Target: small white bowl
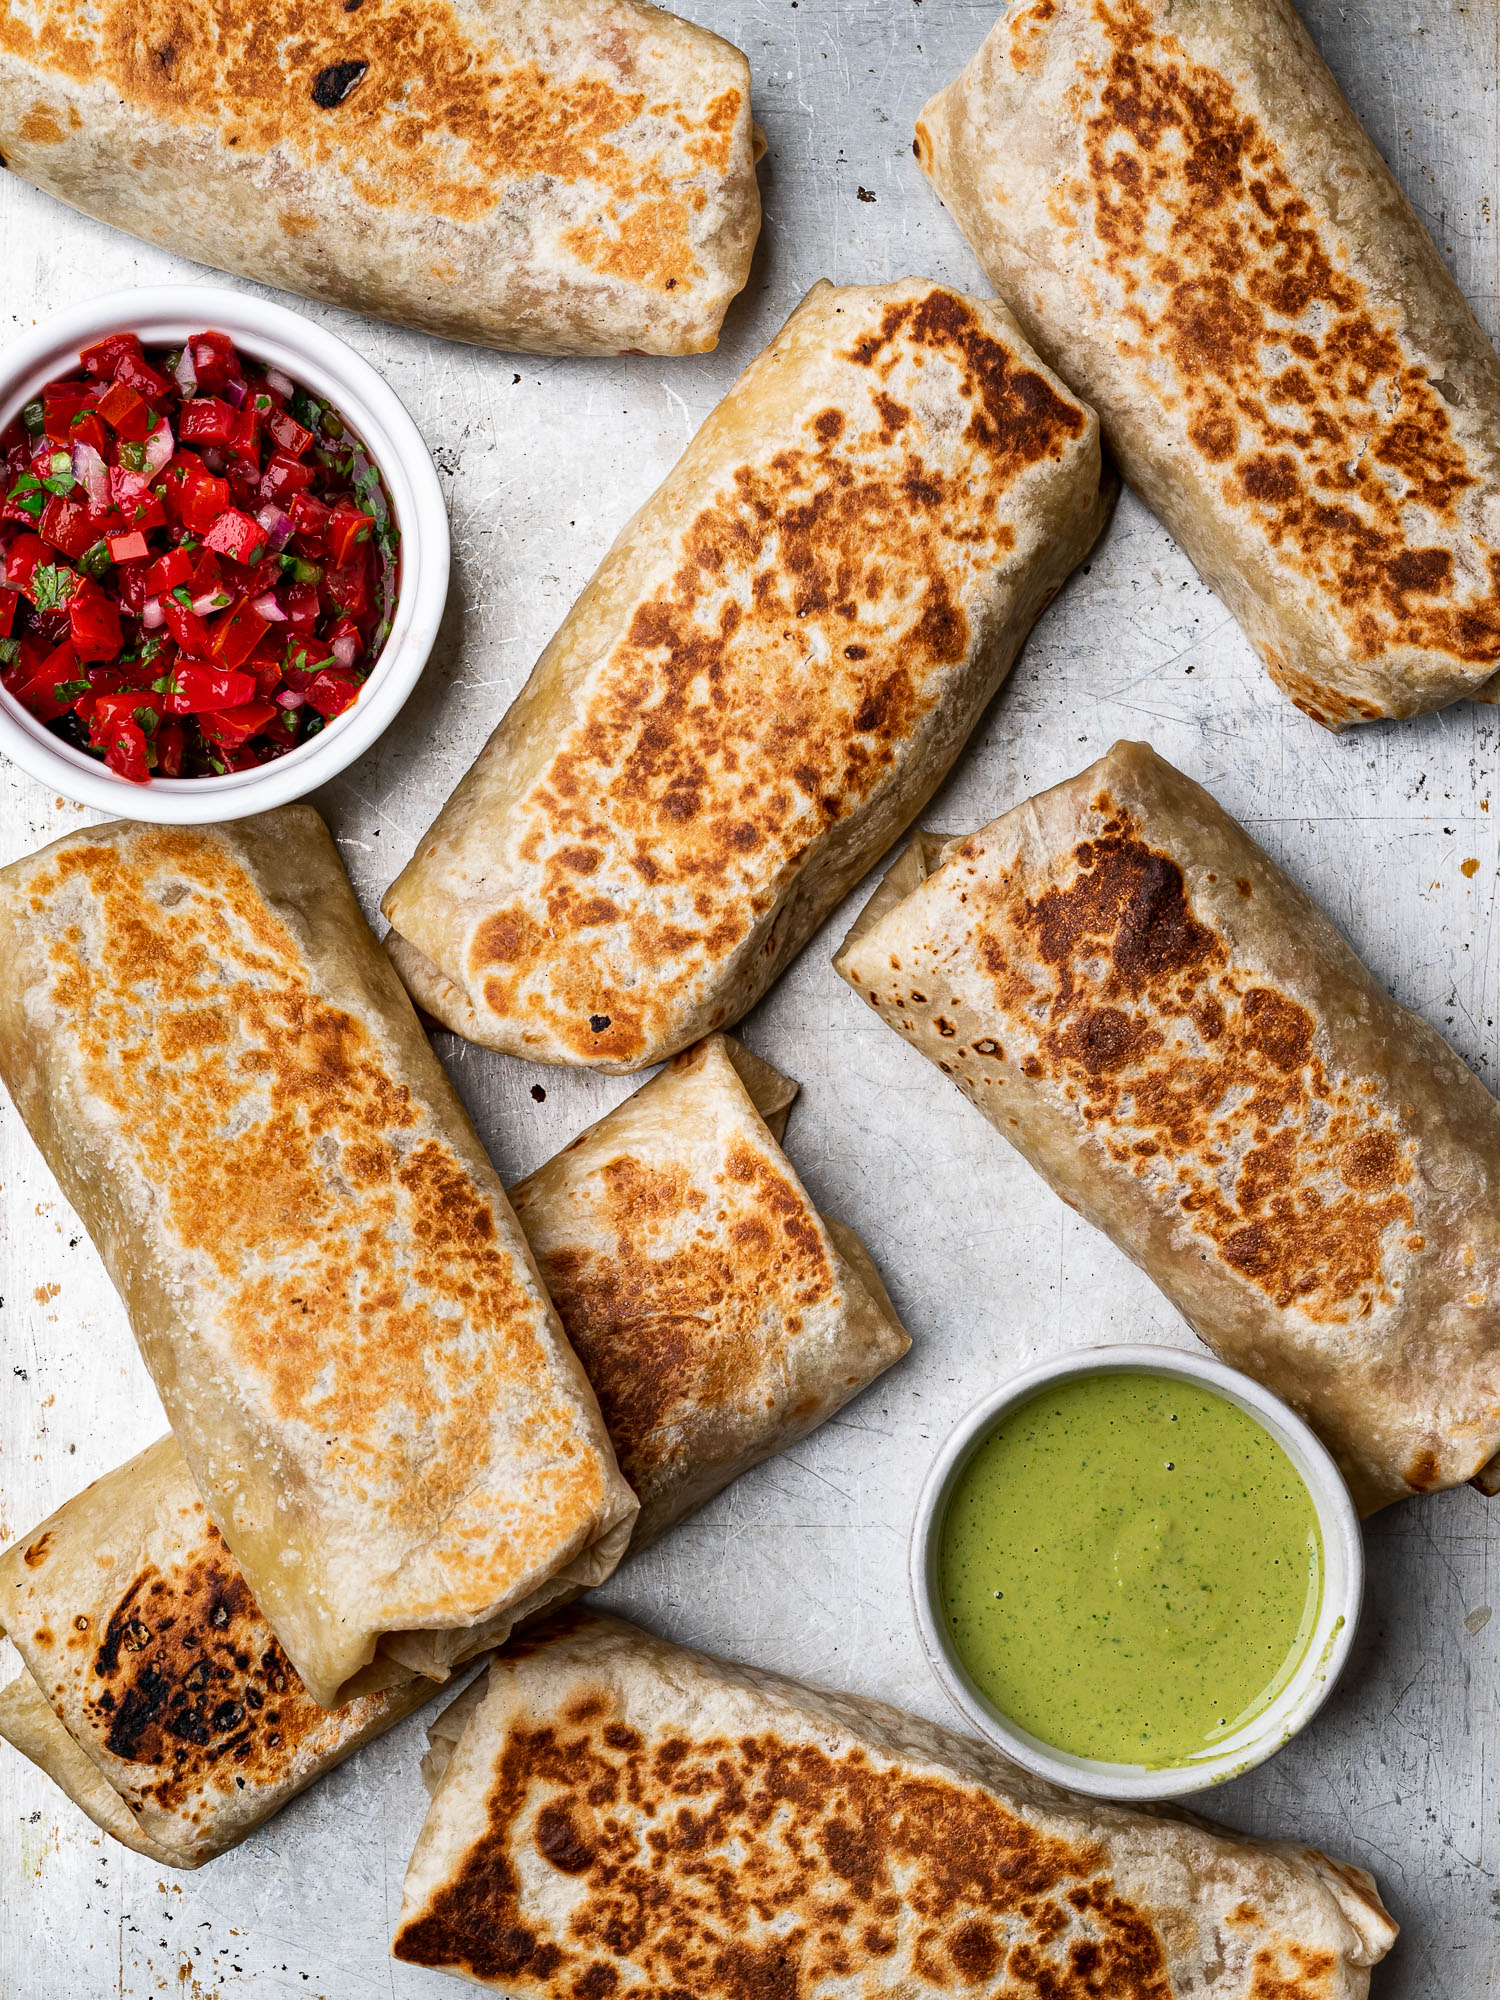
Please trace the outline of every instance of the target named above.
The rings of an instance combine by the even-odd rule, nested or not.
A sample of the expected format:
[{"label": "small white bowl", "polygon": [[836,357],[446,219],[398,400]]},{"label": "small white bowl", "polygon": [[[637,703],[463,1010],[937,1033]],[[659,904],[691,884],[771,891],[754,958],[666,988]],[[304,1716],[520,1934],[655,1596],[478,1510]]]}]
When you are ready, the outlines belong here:
[{"label": "small white bowl", "polygon": [[[1122,1344],[1075,1351],[1030,1368],[984,1398],[961,1420],[934,1464],[921,1492],[910,1546],[910,1580],[921,1640],[934,1673],[957,1708],[982,1735],[1031,1772],[1076,1792],[1123,1800],[1156,1800],[1182,1796],[1233,1779],[1266,1760],[1311,1719],[1335,1684],[1348,1656],[1363,1596],[1363,1547],[1357,1514],[1337,1465],[1306,1424],[1275,1396],[1240,1372],[1193,1350]],[[1143,1372],[1194,1382],[1221,1394],[1255,1420],[1284,1450],[1308,1487],[1319,1520],[1324,1554],[1322,1603],[1301,1664],[1274,1703],[1211,1753],[1165,1768],[1093,1759],[1064,1751],[1033,1736],[999,1711],[971,1680],[953,1647],[940,1604],[937,1570],[942,1525],[955,1483],[973,1452],[1005,1414],[1059,1381],[1114,1372]]]},{"label": "small white bowl", "polygon": [[45,785],[74,800],[140,821],[193,825],[237,819],[296,799],[332,778],[362,754],[391,724],[415,686],[435,639],[446,599],[450,559],[449,530],[442,492],[427,446],[404,406],[383,379],[345,343],[289,308],[215,286],[177,286],[116,293],[57,314],[0,352],[0,430],[49,380],[76,367],[80,350],[112,331],[135,331],[147,345],[174,345],[205,328],[222,331],[255,360],[275,367],[335,406],[360,438],[384,479],[400,533],[400,583],[391,632],[356,702],[306,744],[255,770],[198,778],[132,783],[55,736],[0,687],[0,751]]}]

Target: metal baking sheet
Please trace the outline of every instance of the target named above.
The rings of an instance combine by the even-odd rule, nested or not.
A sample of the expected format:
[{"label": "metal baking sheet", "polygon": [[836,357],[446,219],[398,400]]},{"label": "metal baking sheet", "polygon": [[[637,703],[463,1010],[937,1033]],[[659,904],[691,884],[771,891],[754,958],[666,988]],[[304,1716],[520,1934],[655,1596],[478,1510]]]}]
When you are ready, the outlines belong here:
[{"label": "metal baking sheet", "polygon": [[[988,291],[910,155],[914,113],[967,59],[993,21],[994,0],[688,0],[684,9],[747,49],[769,150],[761,169],[767,221],[751,281],[715,354],[689,360],[537,361],[445,344],[309,305],[392,381],[430,440],[452,511],[455,569],[447,619],[422,687],[384,741],[319,797],[369,914],[628,514],[659,482],[706,413],[814,280],[881,281],[912,271]],[[1107,1339],[1192,1340],[1151,1284],[1059,1202],[938,1075],[861,1008],[827,963],[860,889],[745,1024],[745,1039],[803,1084],[786,1143],[817,1201],[864,1233],[915,1339],[910,1359],[807,1442],[748,1477],[607,1588],[606,1600],[673,1637],[957,1721],[922,1662],[905,1593],[905,1543],[917,1487],[945,1429],[988,1386],[1034,1357]],[[1492,1085],[1496,1079],[1500,777],[1496,711],[1472,706],[1333,739],[1291,709],[1166,532],[1128,495],[1091,563],[1052,605],[927,821],[965,829],[1086,764],[1120,736],[1142,737],[1207,785],[1328,909],[1399,998],[1424,1013]],[[1368,1608],[1345,1681],[1318,1721],[1269,1765],[1212,1796],[1206,1809],[1237,1828],[1304,1838],[1373,1869],[1404,1933],[1374,1982],[1379,2000],[1479,2000],[1500,1991],[1500,1617],[1500,1505],[1465,1489],[1388,1510],[1368,1527]],[[195,1874],[173,1874],[107,1841],[19,1756],[0,1749],[0,2000],[87,2000],[106,1995],[352,2000],[457,1993],[451,1980],[392,1964],[386,1948],[422,1809],[419,1717],[364,1751],[231,1853]],[[162,1430],[161,1413],[102,1267],[8,1105],[0,1109],[0,1537],[8,1541]],[[1496,199],[1500,8],[1314,1],[1308,24],[1493,336],[1500,318]],[[98,226],[0,175],[0,346],[44,313],[114,286],[228,281]],[[443,1035],[438,1046],[506,1179],[525,1173],[630,1089],[627,1080],[538,1070]],[[0,861],[95,818],[0,764]]]}]

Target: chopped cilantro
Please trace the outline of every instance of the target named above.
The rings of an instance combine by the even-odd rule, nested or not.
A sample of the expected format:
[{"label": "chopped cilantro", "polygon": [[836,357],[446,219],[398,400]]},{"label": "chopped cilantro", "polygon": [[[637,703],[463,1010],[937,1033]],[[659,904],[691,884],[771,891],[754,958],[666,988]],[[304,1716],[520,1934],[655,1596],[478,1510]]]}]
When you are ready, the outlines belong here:
[{"label": "chopped cilantro", "polygon": [[17,507],[32,518],[38,518],[44,511],[47,503],[39,481],[28,472],[19,477],[7,497]]},{"label": "chopped cilantro", "polygon": [[65,566],[51,565],[39,565],[34,570],[31,578],[36,610],[42,612],[59,609],[65,605],[71,596],[77,580],[73,571]]}]

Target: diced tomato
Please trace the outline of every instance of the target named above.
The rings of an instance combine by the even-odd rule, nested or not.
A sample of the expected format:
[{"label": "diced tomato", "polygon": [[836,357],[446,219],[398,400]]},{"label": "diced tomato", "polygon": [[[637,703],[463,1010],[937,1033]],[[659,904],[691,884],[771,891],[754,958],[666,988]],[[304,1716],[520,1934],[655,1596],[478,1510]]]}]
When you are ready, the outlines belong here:
[{"label": "diced tomato", "polygon": [[298,494],[287,509],[296,531],[312,549],[319,552],[326,547],[326,533],[331,511],[326,505],[309,494]]},{"label": "diced tomato", "polygon": [[68,602],[71,638],[74,651],[80,660],[110,659],[121,650],[123,642],[119,611],[113,600],[89,577],[79,579]]},{"label": "diced tomato", "polygon": [[9,636],[12,631],[16,614],[20,601],[20,594],[18,590],[10,587],[0,587],[0,637]]},{"label": "diced tomato", "polygon": [[147,594],[165,597],[176,587],[187,584],[193,573],[193,557],[180,548],[172,550],[158,558],[145,573]]},{"label": "diced tomato", "polygon": [[259,560],[265,549],[266,530],[252,517],[231,508],[222,513],[205,535],[205,546],[237,562],[251,564]]},{"label": "diced tomato", "polygon": [[147,734],[153,734],[163,715],[164,697],[154,692],[128,688],[120,691],[96,696],[89,719],[90,737],[97,744],[102,744],[104,734],[120,721],[134,720]]},{"label": "diced tomato", "polygon": [[360,683],[350,676],[325,668],[313,677],[305,691],[308,703],[327,718],[332,719],[354,703],[360,693]]},{"label": "diced tomato", "polygon": [[200,715],[198,727],[205,738],[228,749],[237,749],[245,744],[274,718],[277,712],[275,704],[269,700],[255,699],[244,705]]},{"label": "diced tomato", "polygon": [[40,536],[52,546],[76,561],[99,538],[89,518],[87,507],[55,495],[50,497],[38,524]]},{"label": "diced tomato", "polygon": [[[198,467],[188,466],[178,490],[179,517],[183,526],[196,536],[205,536],[229,505],[229,489],[226,481]],[[166,481],[171,482],[173,469],[169,469]]]},{"label": "diced tomato", "polygon": [[113,535],[108,538],[108,547],[111,560],[117,564],[138,562],[145,559],[150,552],[146,536],[142,531],[136,530],[122,535]]},{"label": "diced tomato", "polygon": [[164,699],[165,713],[178,716],[210,712],[230,708],[236,708],[253,701],[257,695],[254,675],[240,671],[222,671],[180,662],[172,673],[172,684]]},{"label": "diced tomato", "polygon": [[14,586],[34,601],[35,593],[32,587],[32,578],[35,568],[52,562],[52,552],[35,533],[22,533],[11,545],[6,558],[5,581]]},{"label": "diced tomato", "polygon": [[277,410],[268,420],[267,427],[282,452],[294,459],[300,459],[313,444],[313,433],[302,426],[286,410]]},{"label": "diced tomato", "polygon": [[186,733],[181,723],[169,720],[162,724],[155,740],[157,755],[157,774],[162,777],[176,778],[181,776],[184,753],[186,745]]},{"label": "diced tomato", "polygon": [[173,379],[157,369],[145,359],[144,354],[138,350],[122,356],[115,370],[116,381],[127,385],[143,397],[155,401],[175,391],[176,385]]},{"label": "diced tomato", "polygon": [[80,684],[85,687],[84,672],[72,647],[65,639],[63,646],[54,646],[41,663],[33,662],[28,680],[9,691],[41,722],[55,722],[76,704]]},{"label": "diced tomato", "polygon": [[368,572],[364,548],[359,548],[354,560],[340,567],[331,568],[326,574],[322,588],[324,600],[340,614],[359,616],[369,611]]},{"label": "diced tomato", "polygon": [[87,372],[108,380],[114,379],[122,359],[128,355],[144,360],[144,352],[138,335],[132,332],[120,332],[106,337],[83,351],[80,356],[80,363]]},{"label": "diced tomato", "polygon": [[68,442],[88,444],[103,455],[111,448],[111,442],[107,429],[93,408],[73,416]]},{"label": "diced tomato", "polygon": [[258,495],[261,500],[287,508],[290,501],[314,482],[315,469],[279,453],[273,456],[259,482]]},{"label": "diced tomato", "polygon": [[230,611],[216,620],[211,639],[211,656],[217,665],[226,668],[238,667],[253,651],[268,628],[268,622],[255,611],[247,599],[241,599]]},{"label": "diced tomato", "polygon": [[168,674],[177,656],[175,645],[167,640],[151,658],[126,659],[119,668],[124,685],[133,689],[151,689],[154,683]]},{"label": "diced tomato", "polygon": [[162,600],[166,626],[173,639],[185,654],[204,659],[210,657],[211,637],[205,621],[187,606],[170,596]]},{"label": "diced tomato", "polygon": [[73,428],[74,420],[88,406],[87,401],[94,393],[91,385],[80,382],[60,382],[49,385],[43,392],[44,434],[51,445],[61,447],[67,447],[77,434]]},{"label": "diced tomato", "polygon": [[146,733],[133,720],[121,720],[110,727],[104,736],[98,739],[105,749],[105,765],[120,776],[134,782],[148,782],[150,772]]},{"label": "diced tomato", "polygon": [[293,584],[286,589],[280,601],[287,612],[289,622],[293,629],[300,632],[309,631],[315,626],[319,613],[319,597],[318,586],[314,584]]},{"label": "diced tomato", "polygon": [[118,570],[115,585],[124,608],[134,616],[139,617],[142,613],[146,602],[151,593],[147,586],[144,566],[138,563],[125,565]]},{"label": "diced tomato", "polygon": [[112,427],[121,439],[131,442],[143,442],[152,428],[153,414],[143,399],[128,385],[116,380],[99,400],[98,415]]},{"label": "diced tomato", "polygon": [[369,542],[374,526],[374,517],[361,512],[346,500],[340,500],[332,512],[327,529],[328,546],[333,563],[337,566],[346,566],[353,562],[361,546]]},{"label": "diced tomato", "polygon": [[226,448],[236,458],[252,462],[259,473],[260,436],[263,419],[262,414],[247,405],[237,413],[234,426]]},{"label": "diced tomato", "polygon": [[222,333],[207,331],[192,337],[190,344],[194,370],[200,390],[216,391],[224,389],[232,379],[239,379],[240,364],[232,341]]},{"label": "diced tomato", "polygon": [[266,641],[263,646],[250,656],[244,663],[240,671],[253,676],[257,695],[264,697],[272,696],[281,684],[282,677],[280,656],[276,653],[265,649]]},{"label": "diced tomato", "polygon": [[200,396],[184,404],[178,419],[178,436],[186,442],[197,444],[227,445],[234,433],[237,414],[231,405],[211,396]]}]

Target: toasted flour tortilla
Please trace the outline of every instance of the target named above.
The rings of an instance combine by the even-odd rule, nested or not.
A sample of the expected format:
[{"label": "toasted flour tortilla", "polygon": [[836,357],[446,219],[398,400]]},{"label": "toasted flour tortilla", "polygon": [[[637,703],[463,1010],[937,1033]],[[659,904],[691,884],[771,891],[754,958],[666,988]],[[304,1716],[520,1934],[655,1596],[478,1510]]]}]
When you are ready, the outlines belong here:
[{"label": "toasted flour tortilla", "polygon": [[[514,1191],[519,1215],[554,1285],[565,1327],[592,1375],[623,1470],[643,1502],[630,1548],[637,1551],[748,1467],[801,1438],[906,1351],[907,1340],[856,1238],[842,1257],[760,1115],[779,1126],[796,1088],[746,1051],[717,1037],[691,1051]],[[176,1444],[168,1437],[86,1490],[0,1558],[0,1622],[28,1668],[0,1692],[0,1733],[40,1765],[104,1829],[163,1863],[189,1868],[234,1845],[313,1780],[430,1697],[434,1681],[397,1666],[392,1684],[329,1712],[314,1703],[251,1598],[242,1573],[209,1519]]]},{"label": "toasted flour tortilla", "polygon": [[560,1572],[583,1585],[607,1576],[626,1544],[636,1505],[493,1168],[359,909],[327,829],[312,808],[298,805],[226,826],[178,829],[120,822],[79,831],[0,872],[0,1076],[114,1279],[188,1465],[259,1606],[317,1702],[352,1697],[381,1642],[415,1629],[467,1629],[503,1614]]},{"label": "toasted flour tortilla", "polygon": [[1361,2000],[1396,1931],[1368,1874],[1293,1843],[1266,1842],[1066,1793],[1028,1775],[986,1746],[867,1699],[830,1692],[679,1648],[616,1620],[573,1612],[512,1650],[435,1725],[427,1770],[435,1795],[409,1868],[393,1954],[526,2000],[623,1993],[733,2000],[763,1994],[911,2000],[957,1991],[984,2000],[1054,2000],[1075,1992],[1122,2000]]},{"label": "toasted flour tortilla", "polygon": [[1012,0],[966,71],[924,109],[917,126],[917,157],[1037,349],[1096,409],[1117,462],[1239,621],[1281,689],[1325,726],[1418,713],[1482,691],[1500,666],[1500,364],[1432,241],[1342,95],[1287,0]]},{"label": "toasted flour tortilla", "polygon": [[938,850],[915,841],[846,941],[835,963],[857,992],[947,1074],[1066,1200],[1141,1265],[1210,1347],[1284,1398],[1310,1421],[1338,1460],[1363,1511],[1474,1478],[1491,1491],[1500,1430],[1500,1105],[1434,1029],[1391,999],[1328,920],[1209,795],[1141,744],[1120,743],[1091,768]]},{"label": "toasted flour tortilla", "polygon": [[294,14],[269,15],[250,0],[103,0],[84,10],[65,0],[34,0],[0,14],[0,158],[15,172],[85,213],[212,266],[436,334],[495,347],[559,354],[691,354],[714,347],[726,306],[745,283],[760,220],[747,58],[728,42],[671,14],[628,0],[315,0]]},{"label": "toasted flour tortilla", "polygon": [[626,528],[537,664],[527,684],[385,898],[393,960],[416,1000],[467,1038],[538,1061],[633,1071],[742,1016],[936,787],[1010,667],[1035,618],[1094,540],[1110,506],[1093,416],[1039,365],[1004,310],[919,279],[873,288],[816,287],[703,426],[672,473]]}]

